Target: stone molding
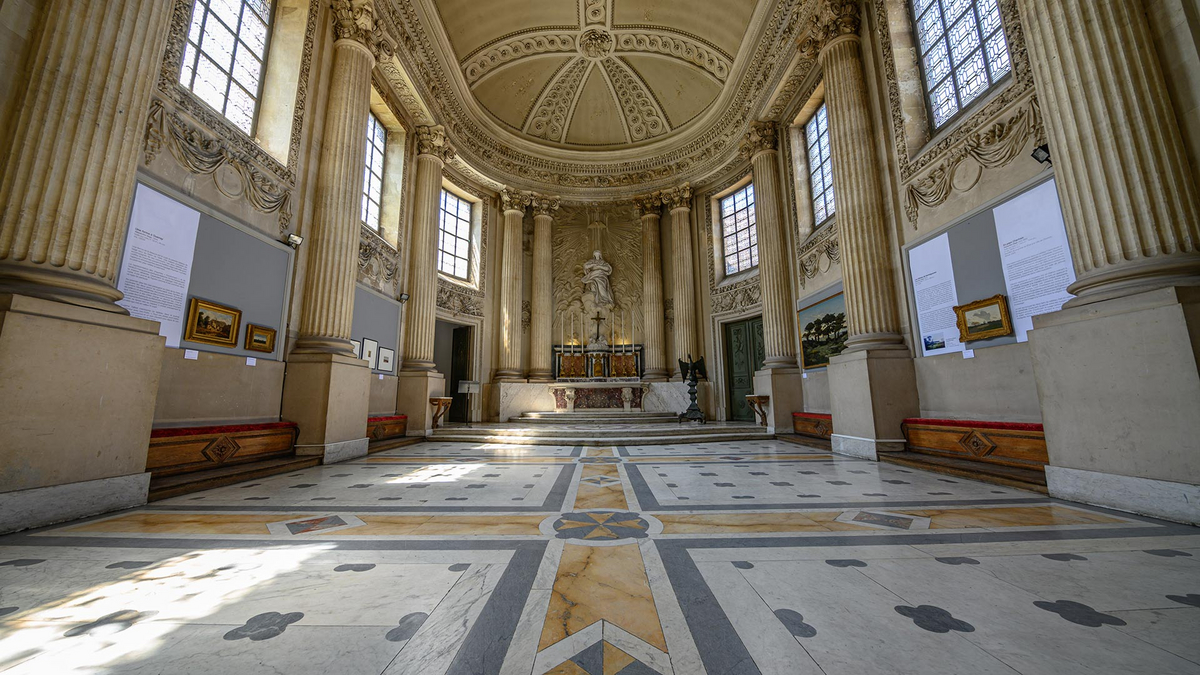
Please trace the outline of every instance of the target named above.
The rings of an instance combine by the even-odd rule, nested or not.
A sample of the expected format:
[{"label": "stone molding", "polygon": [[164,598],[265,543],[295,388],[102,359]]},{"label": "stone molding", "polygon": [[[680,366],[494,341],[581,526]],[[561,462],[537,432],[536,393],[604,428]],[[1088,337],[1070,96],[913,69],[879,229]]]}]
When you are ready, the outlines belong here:
[{"label": "stone molding", "polygon": [[445,164],[451,161],[456,155],[455,149],[447,140],[445,127],[441,125],[419,126],[415,129],[415,139],[418,155],[428,155],[436,157]]},{"label": "stone molding", "polygon": [[692,190],[689,182],[683,185],[656,193],[659,195],[663,205],[667,207],[668,211],[673,211],[677,209],[691,209]]},{"label": "stone molding", "polygon": [[283,182],[263,169],[249,157],[242,154],[227,139],[212,137],[202,126],[191,123],[176,111],[168,110],[162,99],[152,98],[144,140],[145,165],[149,166],[165,147],[179,164],[194,174],[211,176],[216,189],[231,200],[243,199],[261,213],[278,213],[280,235],[287,232],[291,224],[291,206],[292,186]]},{"label": "stone molding", "polygon": [[392,247],[375,232],[364,224],[360,228],[357,276],[359,281],[390,297],[395,297],[397,285],[400,258],[398,250]]},{"label": "stone molding", "polygon": [[333,0],[331,8],[334,32],[337,40],[350,40],[358,43],[369,49],[378,62],[381,56],[389,58],[394,54],[394,46],[384,35],[382,28],[377,24],[372,0]]},{"label": "stone molding", "polygon": [[742,157],[749,158],[761,152],[777,150],[778,144],[778,136],[775,122],[769,121],[756,121],[752,122],[749,130],[744,137],[740,146],[740,153]]},{"label": "stone molding", "polygon": [[761,284],[757,276],[752,279],[721,289],[721,292],[712,295],[712,315],[717,316],[736,311],[741,311],[761,305],[762,300],[761,293]]},{"label": "stone molding", "polygon": [[[808,240],[801,245],[797,259],[799,273],[798,278],[801,288],[805,287],[808,279],[815,278],[819,273],[827,271],[834,265],[841,265],[839,234],[836,222],[821,227],[810,236]],[[828,261],[827,265],[822,265],[822,259]]]},{"label": "stone molding", "polygon": [[467,293],[460,287],[449,283],[439,277],[436,298],[436,307],[456,316],[463,315],[478,317],[483,317],[482,299]]}]

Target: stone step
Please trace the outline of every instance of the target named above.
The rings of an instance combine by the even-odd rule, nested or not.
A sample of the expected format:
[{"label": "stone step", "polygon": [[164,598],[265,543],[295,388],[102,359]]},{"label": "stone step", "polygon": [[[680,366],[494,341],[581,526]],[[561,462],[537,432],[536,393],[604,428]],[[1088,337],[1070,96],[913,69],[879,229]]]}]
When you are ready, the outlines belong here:
[{"label": "stone step", "polygon": [[677,415],[669,412],[600,413],[580,412],[563,412],[561,413],[526,413],[510,421],[514,423],[532,425],[568,425],[589,424],[660,424],[677,422]]},{"label": "stone step", "polygon": [[628,435],[602,438],[590,437],[577,437],[567,438],[551,436],[524,436],[506,435],[462,434],[455,430],[439,430],[434,431],[428,438],[429,441],[550,446],[641,446],[744,441],[759,440],[770,440],[774,436],[766,433],[724,431],[710,434],[685,434],[673,436],[660,436]]},{"label": "stone step", "polygon": [[577,420],[594,419],[626,418],[630,417],[643,418],[662,418],[673,419],[678,415],[668,411],[633,411],[627,412],[623,410],[578,410],[571,412],[564,411],[526,412],[519,417],[531,419],[573,419]]},{"label": "stone step", "polygon": [[454,433],[458,435],[533,437],[543,437],[569,439],[595,438],[601,441],[614,437],[653,437],[704,436],[726,433],[749,434],[756,437],[773,438],[766,428],[751,424],[739,425],[718,424],[706,425],[685,424],[629,425],[636,428],[624,428],[620,425],[599,423],[595,424],[577,423],[568,427],[557,428],[545,426],[503,425],[486,425],[470,427],[446,427],[433,431],[431,436],[436,437],[443,433]]}]

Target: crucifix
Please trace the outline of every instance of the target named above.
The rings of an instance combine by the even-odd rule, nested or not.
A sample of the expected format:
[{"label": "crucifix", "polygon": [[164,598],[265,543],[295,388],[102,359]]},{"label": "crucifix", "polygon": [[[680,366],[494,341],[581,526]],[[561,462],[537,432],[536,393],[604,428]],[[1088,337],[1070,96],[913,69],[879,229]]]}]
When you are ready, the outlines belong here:
[{"label": "crucifix", "polygon": [[598,309],[596,316],[589,320],[595,321],[597,326],[596,331],[595,341],[597,344],[600,340],[600,326],[604,319]]}]

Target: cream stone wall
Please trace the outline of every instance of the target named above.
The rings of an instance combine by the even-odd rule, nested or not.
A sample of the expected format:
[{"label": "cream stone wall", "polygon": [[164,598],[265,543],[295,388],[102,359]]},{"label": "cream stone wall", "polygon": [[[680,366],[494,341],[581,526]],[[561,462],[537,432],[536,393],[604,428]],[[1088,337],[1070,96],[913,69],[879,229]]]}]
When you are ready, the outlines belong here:
[{"label": "cream stone wall", "polygon": [[249,423],[278,421],[285,366],[285,362],[259,359],[254,366],[249,366],[245,357],[199,351],[196,360],[185,359],[185,350],[165,348],[154,417],[154,426],[200,426],[208,424]]}]

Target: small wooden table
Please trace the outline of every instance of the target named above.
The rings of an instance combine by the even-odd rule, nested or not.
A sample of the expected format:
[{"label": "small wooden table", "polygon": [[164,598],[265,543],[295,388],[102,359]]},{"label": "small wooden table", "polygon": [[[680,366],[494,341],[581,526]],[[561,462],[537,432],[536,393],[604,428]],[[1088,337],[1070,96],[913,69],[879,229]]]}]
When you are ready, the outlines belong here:
[{"label": "small wooden table", "polygon": [[432,426],[433,430],[439,428],[442,419],[448,411],[453,401],[453,397],[430,397],[429,401],[430,405],[434,407],[433,413]]},{"label": "small wooden table", "polygon": [[756,414],[760,422],[760,426],[764,427],[768,426],[768,415],[767,406],[769,405],[770,395],[746,395],[747,403]]}]

